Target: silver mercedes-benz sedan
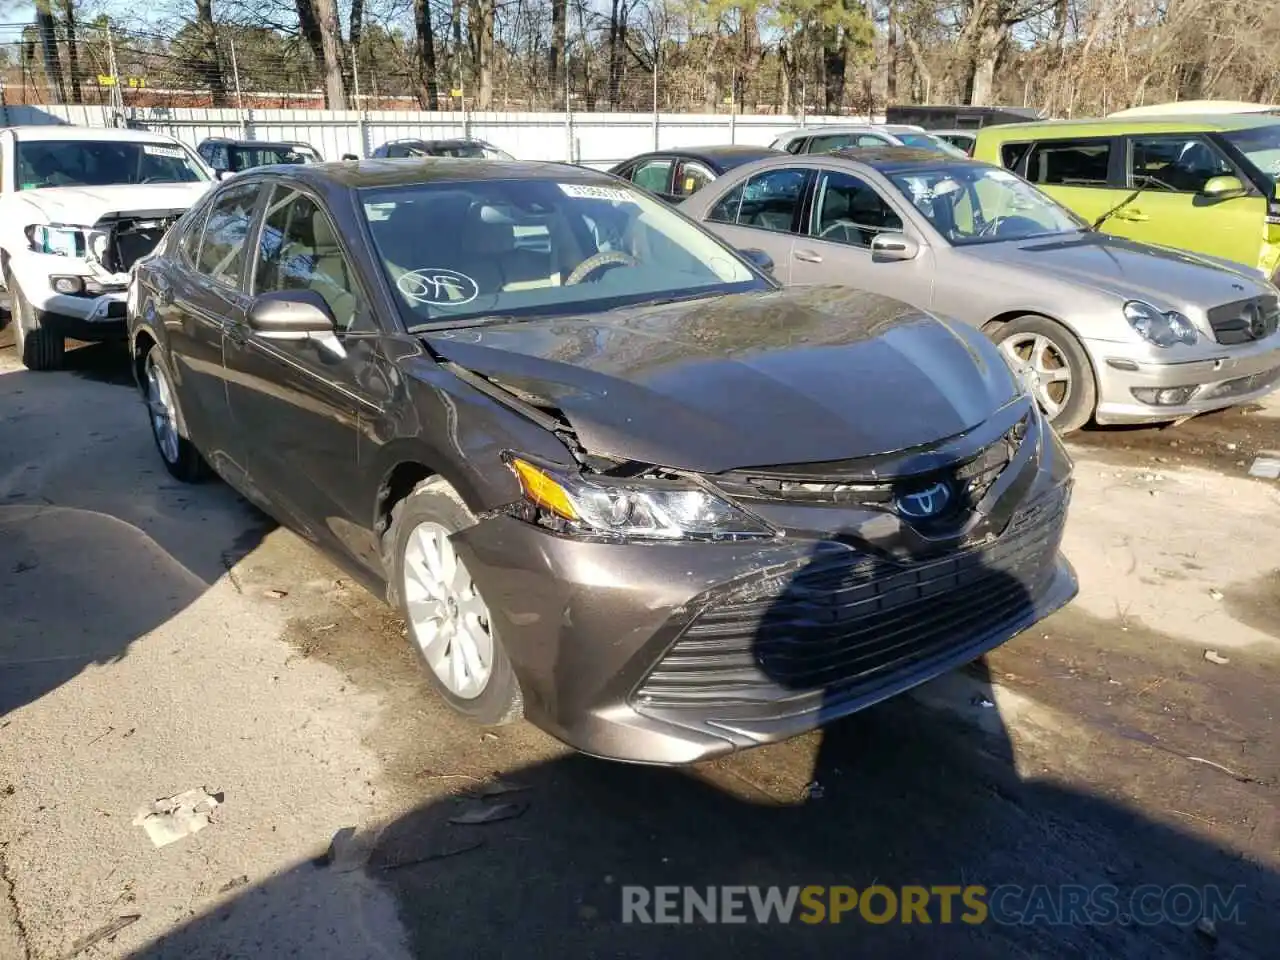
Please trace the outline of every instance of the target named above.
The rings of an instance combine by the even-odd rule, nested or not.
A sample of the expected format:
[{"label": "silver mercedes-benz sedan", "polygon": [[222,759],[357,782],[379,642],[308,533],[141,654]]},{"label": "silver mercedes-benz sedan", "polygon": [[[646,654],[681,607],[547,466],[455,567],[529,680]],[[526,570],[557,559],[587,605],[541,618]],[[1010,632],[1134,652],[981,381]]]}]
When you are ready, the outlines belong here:
[{"label": "silver mercedes-benz sedan", "polygon": [[[1043,409],[1062,433],[1094,420],[1104,424],[1170,421],[1261,397],[1280,384],[1280,292],[1251,267],[1105,235],[1014,174],[985,163],[906,148],[885,148],[766,159],[740,167],[683,202],[679,208],[743,249],[761,249],[773,260],[776,279],[793,286],[836,282],[899,298],[923,309],[982,327],[1027,381]],[[1133,199],[1134,194],[1117,191],[1113,215]]]}]

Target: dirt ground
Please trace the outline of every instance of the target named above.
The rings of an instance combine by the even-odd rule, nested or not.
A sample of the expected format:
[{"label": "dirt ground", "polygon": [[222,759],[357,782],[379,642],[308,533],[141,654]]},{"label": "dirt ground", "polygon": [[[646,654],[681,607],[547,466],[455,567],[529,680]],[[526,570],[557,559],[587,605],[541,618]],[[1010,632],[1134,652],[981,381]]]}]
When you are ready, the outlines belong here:
[{"label": "dirt ground", "polygon": [[[218,483],[182,488],[162,470],[120,353],[88,346],[58,375],[27,374],[0,349],[0,960],[68,958],[307,958],[819,956],[1229,958],[1274,956],[1280,933],[1280,750],[1275,733],[1280,671],[1280,483],[1246,476],[1256,453],[1280,449],[1280,401],[1165,428],[1087,430],[1071,442],[1078,477],[1065,548],[1082,581],[1078,601],[977,664],[817,734],[682,771],[623,766],[580,757],[527,724],[484,733],[453,718],[428,691],[395,617],[292,534],[277,528]],[[622,923],[623,885],[716,885],[1061,885],[1240,889],[1238,918],[1199,928],[1192,922],[1004,923],[649,925]],[[196,787],[222,798],[207,828],[157,849],[134,817],[145,804]],[[450,822],[499,803],[512,818],[480,825]],[[326,862],[331,837],[355,827],[354,853]],[[469,795],[494,782],[522,789],[484,801]]]}]

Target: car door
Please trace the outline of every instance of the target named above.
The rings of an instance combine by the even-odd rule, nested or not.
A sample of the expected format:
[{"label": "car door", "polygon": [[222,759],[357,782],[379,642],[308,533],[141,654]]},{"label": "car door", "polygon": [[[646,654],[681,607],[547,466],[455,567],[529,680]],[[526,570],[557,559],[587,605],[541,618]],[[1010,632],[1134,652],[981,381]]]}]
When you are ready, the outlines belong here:
[{"label": "car door", "polygon": [[[791,285],[843,284],[904,300],[926,308],[931,294],[933,267],[931,251],[881,190],[864,178],[842,170],[823,169],[819,173],[803,236],[797,239],[793,249],[790,280]],[[881,233],[906,233],[922,244],[920,254],[911,261],[873,262],[871,248],[872,240]]]},{"label": "car door", "polygon": [[333,218],[317,197],[297,186],[276,181],[264,208],[256,241],[251,247],[248,288],[251,297],[272,291],[309,291],[320,294],[334,316],[336,337],[325,339],[276,339],[253,332],[243,317],[229,329],[224,354],[229,402],[235,426],[246,437],[248,468],[253,487],[279,518],[310,539],[345,551],[373,570],[378,562],[368,527],[372,508],[359,481],[358,440],[362,411],[377,414],[387,393],[374,359],[380,336],[372,309]]},{"label": "car door", "polygon": [[239,182],[220,191],[196,214],[174,253],[177,269],[156,273],[156,323],[164,328],[168,359],[188,433],[217,470],[237,485],[244,472],[244,453],[239,434],[230,427],[222,357],[224,336],[229,325],[242,321],[246,300],[242,290],[246,248],[262,190],[259,182]]},{"label": "car door", "polygon": [[774,261],[774,277],[783,284],[790,283],[793,241],[800,229],[805,202],[814,171],[805,167],[782,167],[761,171],[738,182],[712,202],[704,217],[705,224],[738,249],[762,249]]},{"label": "car door", "polygon": [[1202,195],[1203,186],[1216,176],[1234,176],[1247,185],[1247,179],[1215,145],[1205,137],[1193,134],[1127,136],[1127,174],[1130,193],[1142,185],[1143,191],[1107,222],[1106,232],[1142,242],[1189,249],[1255,266],[1259,247],[1258,228],[1266,213],[1266,200],[1256,194],[1213,200]]}]

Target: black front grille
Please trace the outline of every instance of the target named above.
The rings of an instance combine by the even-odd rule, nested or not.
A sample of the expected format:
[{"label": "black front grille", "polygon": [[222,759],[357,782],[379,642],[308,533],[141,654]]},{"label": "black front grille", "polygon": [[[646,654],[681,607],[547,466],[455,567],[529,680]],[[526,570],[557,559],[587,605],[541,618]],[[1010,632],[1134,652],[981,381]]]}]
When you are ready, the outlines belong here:
[{"label": "black front grille", "polygon": [[953,503],[954,510],[966,510],[977,504],[1013,459],[1028,430],[1030,417],[1025,416],[995,441],[943,468],[909,474],[893,475],[886,479],[871,479],[855,475],[855,479],[846,479],[841,473],[857,471],[863,464],[858,461],[821,466],[807,465],[789,471],[781,468],[734,471],[718,475],[713,479],[721,489],[735,499],[780,501],[822,505],[889,507],[902,487],[921,488],[940,480],[946,481],[959,496]]},{"label": "black front grille", "polygon": [[1225,345],[1246,343],[1262,339],[1275,333],[1280,325],[1280,303],[1275,296],[1260,296],[1222,305],[1212,308],[1207,312],[1211,327],[1218,342]]},{"label": "black front grille", "polygon": [[844,691],[872,687],[971,645],[1003,626],[1023,620],[1053,578],[1068,498],[1064,491],[1024,509],[999,538],[937,560],[910,564],[836,551],[817,557],[795,575],[754,580],[713,601],[697,615],[635,693],[643,706],[701,707],[775,700],[819,689]]}]

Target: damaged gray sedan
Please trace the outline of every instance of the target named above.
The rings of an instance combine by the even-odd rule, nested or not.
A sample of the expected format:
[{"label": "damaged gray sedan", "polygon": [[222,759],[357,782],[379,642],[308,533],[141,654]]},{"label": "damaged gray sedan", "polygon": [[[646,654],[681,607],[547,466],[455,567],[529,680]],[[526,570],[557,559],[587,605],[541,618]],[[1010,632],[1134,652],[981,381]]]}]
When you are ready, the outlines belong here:
[{"label": "damaged gray sedan", "polygon": [[1071,489],[1071,461],[1009,365],[982,333],[883,297],[832,286],[783,291],[757,264],[659,201],[606,175],[567,165],[431,160],[264,168],[219,186],[135,272],[128,315],[137,373],[159,454],[174,477],[194,482],[209,470],[330,554],[399,610],[438,694],[461,714],[486,725],[527,718],[586,753],[637,762],[686,763],[797,735],[909,689],[1001,644],[1073,598],[1077,583],[1059,548]]}]

